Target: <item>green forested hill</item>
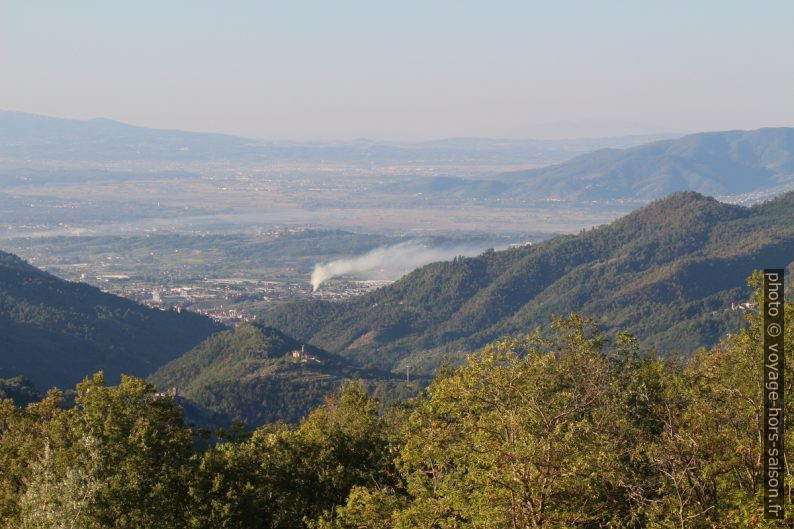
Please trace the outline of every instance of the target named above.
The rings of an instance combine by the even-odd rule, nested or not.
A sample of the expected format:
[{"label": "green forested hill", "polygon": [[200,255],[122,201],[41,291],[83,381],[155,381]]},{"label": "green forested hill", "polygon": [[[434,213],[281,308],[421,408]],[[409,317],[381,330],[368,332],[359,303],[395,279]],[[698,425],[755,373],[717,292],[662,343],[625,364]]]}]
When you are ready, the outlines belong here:
[{"label": "green forested hill", "polygon": [[594,317],[608,329],[631,328],[645,347],[689,352],[702,345],[715,344],[723,333],[738,329],[744,322],[739,311],[731,311],[732,302],[745,302],[750,291],[745,280],[756,267],[789,267],[794,259],[794,192],[783,195],[775,200],[749,208],[725,204],[693,192],[679,192],[649,205],[607,225],[572,236],[559,237],[539,244],[428,265],[375,292],[341,303],[314,301],[283,306],[264,314],[261,321],[300,339],[365,365],[385,369],[403,369],[408,363],[416,370],[430,371],[445,356],[475,349],[499,336],[530,331],[556,313],[580,312]]},{"label": "green forested hill", "polygon": [[[392,397],[410,393],[405,384],[384,373],[357,369],[340,357],[317,348],[305,345],[275,330],[252,322],[212,336],[179,358],[164,366],[152,375],[151,380],[161,390],[176,388],[177,393],[204,407],[253,426],[278,420],[297,422],[346,380],[359,379],[381,394],[385,391]],[[301,357],[293,357],[292,352],[303,349]]]},{"label": "green forested hill", "polygon": [[98,289],[84,284],[68,282],[35,268],[12,254],[0,251],[0,378],[23,375],[31,379],[41,391],[52,386],[70,387],[92,373],[102,370],[110,381],[117,381],[121,372],[144,377],[222,328],[205,317],[186,312],[180,313],[150,309],[126,299],[102,292]]}]

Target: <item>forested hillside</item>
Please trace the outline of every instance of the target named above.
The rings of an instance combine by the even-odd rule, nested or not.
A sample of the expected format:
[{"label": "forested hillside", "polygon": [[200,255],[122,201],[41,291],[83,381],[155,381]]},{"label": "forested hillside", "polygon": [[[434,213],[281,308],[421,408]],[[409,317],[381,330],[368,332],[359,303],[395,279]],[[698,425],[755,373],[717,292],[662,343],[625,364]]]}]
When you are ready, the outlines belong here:
[{"label": "forested hillside", "polygon": [[501,336],[529,331],[555,314],[580,311],[594,317],[607,331],[630,327],[645,348],[656,348],[660,353],[686,352],[715,344],[726,331],[738,331],[743,324],[742,312],[731,307],[745,300],[749,292],[744,279],[758,266],[788,267],[794,260],[794,192],[751,208],[725,204],[692,192],[683,192],[655,202],[608,225],[574,235],[559,237],[534,245],[431,264],[413,272],[393,284],[363,296],[340,303],[314,301],[283,306],[262,315],[262,321],[303,342],[310,343],[369,367],[403,370],[408,363],[415,370],[430,372],[446,356],[457,358]]},{"label": "forested hillside", "polygon": [[251,426],[279,420],[296,423],[346,381],[356,379],[383,395],[396,399],[415,395],[417,388],[388,373],[359,369],[340,357],[317,348],[303,344],[273,329],[254,323],[250,323],[212,336],[188,352],[159,369],[149,379],[161,390],[175,388],[179,394],[204,407]]},{"label": "forested hillside", "polygon": [[[248,435],[221,436],[217,444],[196,443],[196,433],[185,425],[178,402],[139,379],[124,376],[120,385],[108,387],[99,374],[77,385],[75,405],[65,406],[58,391],[24,408],[0,399],[0,526],[51,529],[142,528],[334,529],[619,528],[789,528],[793,522],[790,508],[786,520],[763,520],[762,454],[764,350],[761,316],[750,310],[748,328],[686,358],[663,359],[640,348],[633,336],[622,331],[609,341],[593,320],[579,315],[556,319],[539,333],[500,340],[471,355],[461,367],[444,369],[426,391],[408,403],[385,408],[357,383],[347,384],[297,425],[267,424]],[[276,332],[251,328],[238,336],[222,335],[229,344],[258,330],[274,351],[294,345]],[[794,363],[786,363],[785,415],[794,415]],[[786,305],[786,343],[794,341],[794,304]],[[212,360],[207,347],[191,356],[196,361]],[[794,429],[786,429],[785,447],[794,446]],[[794,481],[787,477],[785,494],[792,495]],[[763,310],[760,290],[752,299]],[[174,371],[190,372],[189,361]],[[759,287],[760,274],[750,282]]]},{"label": "forested hillside", "polygon": [[163,311],[147,308],[124,298],[108,294],[85,284],[68,282],[35,268],[12,254],[0,252],[0,366],[0,378],[23,375],[31,379],[41,391],[51,387],[71,387],[89,374],[103,369],[109,382],[117,382],[121,373],[145,377],[223,327],[202,316],[186,312]]}]

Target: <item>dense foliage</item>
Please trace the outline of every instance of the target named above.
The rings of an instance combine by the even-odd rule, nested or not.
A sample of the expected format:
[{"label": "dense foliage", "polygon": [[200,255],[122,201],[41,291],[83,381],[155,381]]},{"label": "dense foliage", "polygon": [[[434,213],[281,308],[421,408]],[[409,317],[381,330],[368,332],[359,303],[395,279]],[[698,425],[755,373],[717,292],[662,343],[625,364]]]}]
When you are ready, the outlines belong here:
[{"label": "dense foliage", "polygon": [[207,318],[187,312],[180,313],[146,308],[129,300],[105,293],[88,285],[68,282],[37,269],[11,254],[0,252],[0,334],[2,341],[0,352],[0,377],[27,376],[40,388],[71,387],[89,373],[104,369],[109,380],[117,381],[122,372],[144,377],[221,328]]},{"label": "dense foliage", "polygon": [[[348,383],[294,427],[281,423],[264,425],[249,435],[232,431],[208,449],[184,423],[176,400],[137,378],[124,377],[119,386],[107,387],[100,374],[78,385],[74,405],[63,407],[57,390],[23,408],[6,399],[0,405],[0,525],[24,528],[219,528],[406,529],[647,527],[652,528],[790,528],[793,516],[779,523],[762,519],[761,456],[762,318],[748,311],[748,328],[689,358],[661,358],[643,351],[631,335],[621,332],[610,340],[593,320],[577,315],[557,319],[544,331],[502,339],[469,356],[463,367],[443,369],[424,393],[406,404],[385,409],[357,383]],[[794,361],[786,365],[786,415],[794,417]],[[794,305],[787,305],[786,342],[794,340]],[[787,461],[788,496],[792,499],[794,478]],[[786,430],[787,447],[794,446],[794,429]]]},{"label": "dense foliage", "polygon": [[779,263],[781,267],[791,266],[794,249],[794,192],[752,208],[730,205],[689,192],[676,194],[636,211],[610,224],[573,236],[559,237],[534,245],[428,265],[375,292],[340,303],[315,301],[283,306],[262,315],[262,321],[294,337],[346,357],[362,365],[379,368],[431,372],[445,356],[459,359],[497,338],[540,326],[554,314],[575,310],[591,315],[614,336],[619,329],[631,328],[643,348],[656,348],[659,352],[685,351],[716,344],[724,333],[739,331],[745,322],[740,312],[731,310],[732,303],[744,301],[751,291],[745,286],[746,275],[760,263]]}]

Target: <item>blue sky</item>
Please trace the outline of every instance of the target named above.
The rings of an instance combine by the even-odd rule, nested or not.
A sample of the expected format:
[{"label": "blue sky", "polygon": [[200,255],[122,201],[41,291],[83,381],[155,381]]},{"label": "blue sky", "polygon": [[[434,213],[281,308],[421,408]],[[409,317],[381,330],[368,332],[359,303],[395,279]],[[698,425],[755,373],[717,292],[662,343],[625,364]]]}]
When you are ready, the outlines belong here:
[{"label": "blue sky", "polygon": [[499,1],[324,1],[162,0],[156,1],[0,0],[0,108],[75,118],[107,117],[147,126],[224,132],[271,139],[420,139],[469,136],[526,138],[599,136],[670,131],[693,131],[794,125],[794,1]]}]

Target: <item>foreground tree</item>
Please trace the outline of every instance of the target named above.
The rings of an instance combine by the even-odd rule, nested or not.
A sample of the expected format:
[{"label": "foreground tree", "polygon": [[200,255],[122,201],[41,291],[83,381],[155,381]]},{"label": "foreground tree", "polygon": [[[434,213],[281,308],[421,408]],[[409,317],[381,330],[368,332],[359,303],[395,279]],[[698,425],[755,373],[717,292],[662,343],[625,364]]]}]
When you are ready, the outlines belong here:
[{"label": "foreground tree", "polygon": [[[652,505],[653,520],[661,527],[791,527],[794,517],[790,509],[786,521],[764,521],[763,516],[763,382],[764,372],[762,275],[756,272],[747,282],[756,288],[753,298],[760,312],[747,311],[748,327],[736,335],[727,336],[716,348],[699,350],[682,370],[672,371],[664,378],[666,389],[664,397],[657,404],[663,433],[651,448],[655,466],[664,477],[659,487],[663,494]],[[788,455],[794,441],[794,430],[791,426],[794,415],[794,362],[788,361],[785,367],[785,414],[788,419],[785,439]],[[794,305],[787,303],[785,328],[787,349],[794,341]],[[790,506],[794,489],[792,460],[784,455],[788,500]]]},{"label": "foreground tree", "polygon": [[407,507],[394,515],[394,526],[452,528],[475,527],[511,528],[619,525],[631,517],[626,488],[622,484],[629,479],[625,463],[628,457],[621,444],[622,438],[632,427],[617,388],[610,361],[604,351],[605,342],[592,321],[575,315],[568,320],[558,319],[553,325],[554,337],[550,341],[537,334],[524,339],[508,339],[493,344],[469,359],[465,366],[434,382],[407,422],[406,441],[398,459],[411,501]]},{"label": "foreground tree", "polygon": [[296,528],[344,503],[353,487],[358,486],[390,483],[395,473],[391,461],[388,428],[379,412],[379,402],[368,396],[359,383],[351,382],[327,399],[326,403],[315,410],[296,428],[283,425],[271,425],[260,428],[245,442],[220,444],[198,457],[198,467],[190,487],[192,501],[191,528]]},{"label": "foreground tree", "polygon": [[119,386],[105,387],[102,375],[98,374],[77,386],[77,395],[74,406],[56,414],[41,436],[43,447],[30,462],[31,477],[20,500],[20,515],[18,526],[25,528],[170,528],[183,526],[187,491],[184,480],[193,444],[192,432],[184,424],[180,410],[171,397],[157,395],[151,385],[132,377],[123,377]]},{"label": "foreground tree", "polygon": [[52,442],[51,425],[63,412],[61,408],[62,398],[61,393],[53,390],[43,399],[24,408],[16,407],[11,399],[0,400],[0,527],[15,527],[19,525],[21,513],[21,499],[36,475],[35,462],[45,456],[49,446]]}]

